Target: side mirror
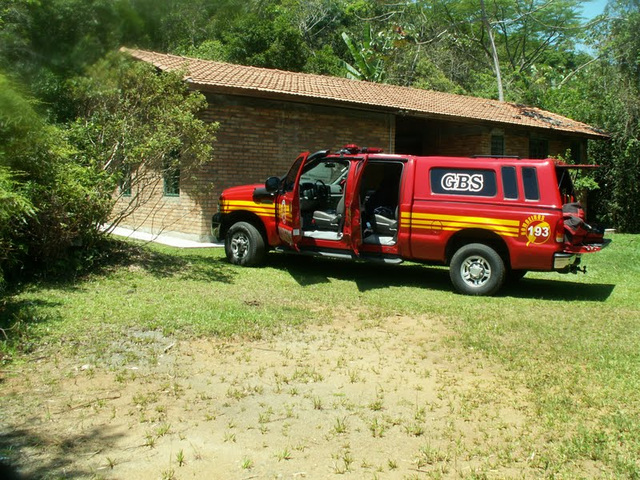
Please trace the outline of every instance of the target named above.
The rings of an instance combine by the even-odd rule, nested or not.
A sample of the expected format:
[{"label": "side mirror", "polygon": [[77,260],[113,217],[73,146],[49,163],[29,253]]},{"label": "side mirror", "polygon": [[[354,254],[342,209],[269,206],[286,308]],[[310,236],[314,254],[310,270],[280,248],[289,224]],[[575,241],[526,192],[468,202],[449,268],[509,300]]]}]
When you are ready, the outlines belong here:
[{"label": "side mirror", "polygon": [[280,184],[281,182],[280,178],[274,176],[268,178],[265,183],[265,188],[267,192],[272,193],[276,192],[280,188]]}]

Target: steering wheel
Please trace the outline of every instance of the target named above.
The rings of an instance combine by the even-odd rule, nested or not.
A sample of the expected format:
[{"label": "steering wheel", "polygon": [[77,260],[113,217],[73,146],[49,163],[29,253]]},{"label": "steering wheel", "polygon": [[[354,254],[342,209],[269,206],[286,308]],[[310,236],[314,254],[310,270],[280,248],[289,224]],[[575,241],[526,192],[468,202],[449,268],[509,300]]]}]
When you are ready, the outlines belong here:
[{"label": "steering wheel", "polygon": [[318,179],[317,179],[314,184],[314,194],[315,198],[321,201],[325,201],[327,199],[328,193],[328,189],[326,185],[322,180]]}]

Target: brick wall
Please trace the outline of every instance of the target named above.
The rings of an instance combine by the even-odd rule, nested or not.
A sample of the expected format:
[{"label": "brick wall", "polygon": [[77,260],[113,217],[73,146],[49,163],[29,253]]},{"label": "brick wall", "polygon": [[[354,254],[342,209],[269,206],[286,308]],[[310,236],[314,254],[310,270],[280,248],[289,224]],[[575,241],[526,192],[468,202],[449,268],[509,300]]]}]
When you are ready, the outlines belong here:
[{"label": "brick wall", "polygon": [[298,154],[305,150],[314,151],[328,149],[336,151],[349,142],[365,146],[380,146],[388,151],[393,132],[393,118],[387,115],[344,109],[217,95],[208,95],[210,106],[204,117],[208,120],[220,122],[215,149],[215,159],[209,172],[218,192],[229,186],[264,181],[267,177],[286,173]]},{"label": "brick wall", "polygon": [[[510,155],[529,158],[529,145],[532,132],[518,129],[498,129],[487,126],[467,125],[458,125],[451,123],[439,122],[429,122],[425,127],[423,132],[417,135],[423,135],[425,139],[422,154],[427,155],[462,156],[487,155],[491,154],[491,135],[500,135],[504,136],[504,149],[505,155]],[[576,138],[566,137],[557,137],[552,134],[547,136],[539,134],[538,138],[547,138],[549,147],[549,155],[553,156],[562,155],[576,142]]]},{"label": "brick wall", "polygon": [[120,226],[154,234],[164,234],[199,241],[208,241],[210,237],[210,218],[205,218],[202,213],[203,198],[201,181],[181,175],[179,196],[168,196],[164,194],[164,186],[162,178],[158,175],[154,175],[142,185],[136,185],[135,172],[131,196],[124,196],[120,197],[114,209],[114,218],[124,212],[130,212],[120,224]]},{"label": "brick wall", "polygon": [[476,126],[460,126],[440,124],[437,129],[439,132],[434,154],[448,156],[468,156],[489,154],[490,149],[490,137],[488,129]]},{"label": "brick wall", "polygon": [[[161,178],[147,200],[120,225],[152,233],[164,233],[202,241],[210,238],[210,218],[216,212],[219,193],[229,186],[264,182],[268,176],[285,174],[299,153],[308,150],[312,152],[324,149],[335,151],[350,143],[366,146],[378,146],[393,152],[395,133],[395,122],[391,115],[338,108],[308,105],[251,98],[209,94],[207,98],[210,106],[202,115],[203,120],[220,122],[214,145],[214,156],[194,180],[181,178],[181,192],[179,197],[164,197]],[[125,197],[119,202],[120,206],[129,200]],[[209,190],[207,195],[200,194],[204,190]]]}]

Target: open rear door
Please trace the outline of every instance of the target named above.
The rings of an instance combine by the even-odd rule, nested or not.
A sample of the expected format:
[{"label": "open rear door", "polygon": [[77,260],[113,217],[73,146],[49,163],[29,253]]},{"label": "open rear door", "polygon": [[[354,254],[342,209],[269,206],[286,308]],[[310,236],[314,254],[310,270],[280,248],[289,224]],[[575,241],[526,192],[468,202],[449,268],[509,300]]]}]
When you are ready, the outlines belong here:
[{"label": "open rear door", "polygon": [[298,157],[287,174],[283,181],[282,189],[277,198],[276,213],[276,219],[279,237],[284,242],[297,250],[297,245],[302,238],[299,189],[300,179],[304,166],[309,156],[309,152],[305,152]]},{"label": "open rear door", "polygon": [[350,183],[353,188],[348,188],[345,197],[345,221],[343,233],[343,239],[350,247],[357,257],[360,253],[360,247],[362,244],[362,224],[360,198],[360,192],[363,174],[369,159],[367,154],[362,160],[357,163]]},{"label": "open rear door", "polygon": [[[586,223],[586,216],[585,207],[586,197],[580,203],[574,188],[574,183],[578,174],[581,170],[592,170],[600,167],[596,165],[581,165],[557,164],[556,169],[561,197],[562,199],[564,248],[565,252],[580,253],[599,251],[611,241],[604,239],[604,228],[600,226]],[[566,182],[566,176],[570,177],[571,182]]]},{"label": "open rear door", "polygon": [[599,165],[583,164],[574,164],[556,163],[555,167],[558,180],[558,187],[561,193],[563,204],[574,202],[576,201],[574,188],[574,184],[578,176],[584,171],[594,170],[600,167]]}]

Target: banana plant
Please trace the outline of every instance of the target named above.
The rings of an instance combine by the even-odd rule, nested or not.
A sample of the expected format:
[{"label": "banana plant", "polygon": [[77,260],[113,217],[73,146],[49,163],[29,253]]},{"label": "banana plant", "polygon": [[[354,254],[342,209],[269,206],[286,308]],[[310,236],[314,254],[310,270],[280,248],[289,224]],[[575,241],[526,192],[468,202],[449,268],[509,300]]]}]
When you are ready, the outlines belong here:
[{"label": "banana plant", "polygon": [[346,32],[342,32],[342,37],[350,53],[353,60],[353,65],[343,60],[342,64],[347,71],[347,78],[380,83],[384,81],[385,75],[384,54],[388,52],[391,47],[391,43],[388,38],[383,38],[382,34],[378,35],[381,42],[378,46],[373,39],[371,27],[364,28],[364,38],[361,44],[357,45]]}]

